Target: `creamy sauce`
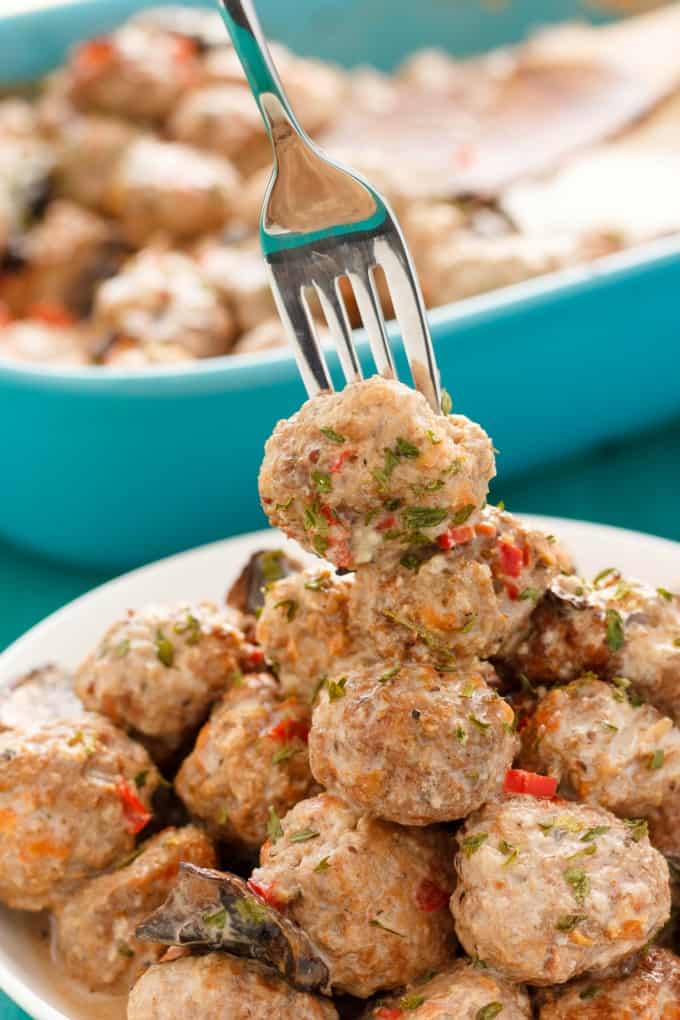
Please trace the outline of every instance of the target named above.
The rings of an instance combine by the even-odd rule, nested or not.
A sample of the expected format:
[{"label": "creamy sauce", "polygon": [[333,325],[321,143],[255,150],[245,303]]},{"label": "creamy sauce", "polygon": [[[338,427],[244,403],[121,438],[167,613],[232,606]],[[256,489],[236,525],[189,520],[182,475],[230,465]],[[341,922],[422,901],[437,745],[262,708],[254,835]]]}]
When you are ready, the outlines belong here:
[{"label": "creamy sauce", "polygon": [[54,949],[49,914],[32,914],[4,909],[0,910],[0,919],[3,929],[2,955],[7,963],[32,991],[72,1020],[126,1020],[127,996],[114,997],[90,993],[65,976],[58,963]]}]

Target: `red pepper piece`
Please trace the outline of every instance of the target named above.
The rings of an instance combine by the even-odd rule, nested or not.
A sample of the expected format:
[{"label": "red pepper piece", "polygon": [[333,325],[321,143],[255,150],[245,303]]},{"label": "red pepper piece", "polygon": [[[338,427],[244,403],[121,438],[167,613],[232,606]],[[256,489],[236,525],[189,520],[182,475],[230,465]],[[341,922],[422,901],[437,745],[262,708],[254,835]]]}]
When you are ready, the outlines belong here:
[{"label": "red pepper piece", "polygon": [[420,884],[416,892],[416,902],[418,907],[425,912],[429,913],[443,908],[448,905],[450,897],[449,893],[434,882],[428,879],[424,879]]},{"label": "red pepper piece", "polygon": [[332,525],[337,523],[337,519],[333,511],[328,505],[322,505],[319,507],[319,511],[328,523]]},{"label": "red pepper piece", "polygon": [[114,44],[109,38],[102,36],[90,40],[80,45],[76,51],[73,63],[74,70],[80,75],[93,75],[111,61],[115,54],[116,48]]},{"label": "red pepper piece", "polygon": [[335,561],[340,568],[350,568],[352,565],[352,556],[349,545],[346,539],[345,539],[333,544],[335,552]]},{"label": "red pepper piece", "polygon": [[347,461],[354,457],[354,451],[350,449],[345,449],[338,454],[331,463],[329,467],[329,472],[334,474],[339,472]]},{"label": "red pepper piece", "polygon": [[449,529],[437,537],[437,543],[442,550],[447,551],[456,546],[461,544],[465,544],[473,539],[475,533],[473,528],[467,524]]},{"label": "red pepper piece", "polygon": [[57,302],[44,301],[35,303],[28,309],[27,318],[44,322],[50,325],[59,326],[68,326],[73,325],[76,321],[75,317],[61,304]]},{"label": "red pepper piece", "polygon": [[273,888],[257,883],[250,879],[247,883],[248,888],[257,896],[267,904],[274,909],[281,911],[285,906],[284,902],[277,897]]},{"label": "red pepper piece", "polygon": [[557,781],[554,777],[546,776],[519,769],[509,769],[506,774],[504,782],[504,791],[508,793],[527,794],[535,797],[551,799],[555,797],[557,789]]},{"label": "red pepper piece", "polygon": [[179,34],[175,36],[175,59],[182,61],[186,61],[194,59],[198,53],[198,44],[190,37]]},{"label": "red pepper piece", "polygon": [[513,582],[506,582],[505,586],[507,595],[513,601],[518,599],[520,593],[518,585]]},{"label": "red pepper piece", "polygon": [[270,729],[265,735],[272,740],[285,744],[289,743],[296,738],[305,743],[308,741],[309,729],[309,724],[301,720],[297,720],[290,718],[285,718]]},{"label": "red pepper piece", "polygon": [[504,575],[516,578],[520,576],[523,563],[523,554],[522,549],[509,542],[503,541],[499,543],[502,572]]},{"label": "red pepper piece", "polygon": [[374,1014],[375,1020],[399,1020],[404,1015],[402,1010],[400,1008],[392,1007],[379,1007]]},{"label": "red pepper piece", "polygon": [[397,526],[398,521],[394,514],[390,514],[380,520],[376,525],[376,530],[381,531],[389,530]]},{"label": "red pepper piece", "polygon": [[117,785],[116,792],[121,802],[126,829],[130,833],[135,835],[145,828],[153,816],[125,779],[120,778]]}]

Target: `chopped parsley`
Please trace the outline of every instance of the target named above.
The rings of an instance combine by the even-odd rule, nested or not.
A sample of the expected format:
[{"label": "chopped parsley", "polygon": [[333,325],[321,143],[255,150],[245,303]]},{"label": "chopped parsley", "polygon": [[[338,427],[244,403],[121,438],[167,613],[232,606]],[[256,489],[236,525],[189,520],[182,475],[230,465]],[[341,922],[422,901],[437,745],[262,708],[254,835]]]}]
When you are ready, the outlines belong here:
[{"label": "chopped parsley", "polygon": [[519,600],[525,601],[530,600],[536,601],[540,598],[541,594],[540,590],[535,587],[527,587],[520,592],[519,596]]},{"label": "chopped parsley", "polygon": [[461,725],[457,725],[455,731],[456,738],[462,743],[465,744],[468,740],[468,734],[465,728]]},{"label": "chopped parsley", "polygon": [[292,833],[289,838],[291,843],[302,843],[319,837],[320,832],[307,828],[306,829],[302,829]]},{"label": "chopped parsley", "polygon": [[416,529],[436,527],[444,521],[447,516],[447,508],[427,507],[414,506],[408,507],[403,511],[403,517],[406,527],[410,529]]},{"label": "chopped parsley", "polygon": [[609,831],[610,827],[606,825],[600,825],[587,830],[581,838],[581,842],[591,842],[601,835],[602,835]]},{"label": "chopped parsley", "polygon": [[594,998],[600,991],[600,987],[596,985],[590,985],[585,988],[579,993],[579,998],[584,1001]]},{"label": "chopped parsley", "polygon": [[492,1020],[502,1012],[504,1008],[503,1004],[497,1001],[492,1001],[478,1010],[475,1016],[475,1020]]},{"label": "chopped parsley", "polygon": [[149,770],[147,769],[139,772],[135,775],[133,780],[138,789],[142,789],[145,785]]},{"label": "chopped parsley", "polygon": [[503,865],[505,867],[511,866],[517,859],[519,855],[519,848],[505,840],[501,840],[498,845],[498,849],[506,858]]},{"label": "chopped parsley", "polygon": [[649,759],[648,768],[651,770],[658,770],[664,765],[665,753],[663,749],[656,749],[650,757]]},{"label": "chopped parsley", "polygon": [[566,882],[570,887],[575,900],[579,903],[583,903],[590,889],[590,881],[584,869],[577,867],[569,867],[564,872],[564,878]]},{"label": "chopped parsley", "polygon": [[285,555],[281,549],[267,551],[262,553],[259,558],[259,566],[263,579],[267,585],[281,579],[285,576],[282,562]]},{"label": "chopped parsley", "polygon": [[130,639],[126,639],[121,641],[114,647],[113,652],[113,657],[117,659],[125,657],[128,653],[130,649]]},{"label": "chopped parsley", "polygon": [[609,567],[602,570],[594,577],[592,582],[593,586],[597,586],[600,582],[610,575],[616,573],[617,573],[616,568],[612,567]]},{"label": "chopped parsley", "polygon": [[340,445],[346,442],[346,437],[340,434],[330,427],[320,427],[320,432],[330,441],[339,445]]},{"label": "chopped parsley", "polygon": [[396,665],[398,666],[393,667],[385,672],[378,678],[378,682],[382,684],[386,683],[397,676],[401,669],[401,665]]},{"label": "chopped parsley", "polygon": [[433,445],[438,445],[442,442],[441,438],[437,437],[434,431],[429,429],[426,434],[430,440]]},{"label": "chopped parsley", "polygon": [[283,503],[276,503],[274,508],[278,511],[283,511],[288,510],[291,506],[295,498],[291,497]]},{"label": "chopped parsley", "polygon": [[187,613],[186,621],[180,623],[176,623],[173,628],[174,633],[181,635],[187,634],[186,640],[188,645],[196,645],[200,639],[202,633],[199,621],[193,614]]},{"label": "chopped parsley", "polygon": [[117,944],[117,951],[119,955],[125,958],[130,958],[134,957],[134,951],[127,942],[122,942],[122,941]]},{"label": "chopped parsley", "polygon": [[316,470],[311,472],[312,480],[318,492],[323,493],[327,493],[332,491],[332,481],[329,474]]},{"label": "chopped parsley", "polygon": [[325,683],[325,686],[328,693],[329,701],[333,702],[345,696],[345,689],[347,681],[347,677],[343,677],[337,680],[327,679]]},{"label": "chopped parsley", "polygon": [[158,629],[156,635],[156,646],[157,658],[162,664],[168,668],[172,667],[174,662],[174,647],[171,641],[165,637],[162,630]]},{"label": "chopped parsley", "polygon": [[229,812],[227,807],[224,803],[219,806],[217,817],[217,821],[219,825],[223,826],[228,822],[229,818]]},{"label": "chopped parsley", "polygon": [[668,601],[672,601],[674,597],[673,593],[666,589],[662,587],[657,587],[656,591],[664,600]]},{"label": "chopped parsley", "polygon": [[304,588],[307,590],[316,591],[326,591],[330,586],[330,575],[327,573],[322,573],[311,579],[304,584]]},{"label": "chopped parsley", "polygon": [[283,831],[280,819],[273,806],[269,806],[268,811],[267,834],[270,841],[274,843],[283,836]]},{"label": "chopped parsley", "polygon": [[316,873],[321,873],[327,870],[330,866],[329,857],[327,856],[320,860],[313,870]]},{"label": "chopped parsley", "polygon": [[285,614],[288,622],[292,622],[297,614],[298,608],[298,603],[292,599],[284,599],[275,604],[275,609],[281,609]]},{"label": "chopped parsley", "polygon": [[389,927],[382,922],[377,918],[372,918],[369,922],[370,926],[381,929],[386,932],[404,939],[407,936]]},{"label": "chopped parsley", "polygon": [[313,705],[321,689],[326,683],[328,678],[323,674],[317,681],[310,695],[309,700],[309,704]]},{"label": "chopped parsley", "polygon": [[485,722],[472,713],[470,713],[467,718],[480,732],[485,733],[490,729],[491,724],[486,722]]},{"label": "chopped parsley", "polygon": [[402,997],[399,1001],[399,1006],[402,1010],[411,1011],[417,1009],[426,1001],[425,996],[418,994],[410,994]]},{"label": "chopped parsley", "polygon": [[275,752],[275,753],[272,757],[272,764],[276,765],[287,761],[297,754],[301,752],[302,748],[298,746],[287,745]]},{"label": "chopped parsley", "polygon": [[453,401],[451,396],[449,392],[443,388],[441,396],[441,410],[444,415],[448,415],[452,413],[453,407]]},{"label": "chopped parsley", "polygon": [[247,898],[236,900],[234,905],[237,912],[244,921],[256,924],[263,924],[268,920],[269,916],[266,908],[254,897]]},{"label": "chopped parsley", "polygon": [[606,643],[611,651],[617,651],[623,646],[625,639],[623,621],[619,611],[612,609],[607,609],[606,614]]},{"label": "chopped parsley", "polygon": [[586,915],[574,914],[567,914],[559,918],[555,926],[557,931],[564,932],[571,932],[586,919]]},{"label": "chopped parsley", "polygon": [[506,503],[502,500],[500,500],[496,505],[497,510],[501,512],[504,512],[506,508]]},{"label": "chopped parsley", "polygon": [[469,518],[475,510],[475,504],[467,504],[451,515],[451,521],[454,526],[458,526],[464,524]]},{"label": "chopped parsley", "polygon": [[470,632],[473,628],[475,624],[477,618],[477,614],[473,613],[462,627],[457,631],[461,634],[466,634]]},{"label": "chopped parsley", "polygon": [[412,443],[398,436],[396,443],[395,450],[397,456],[409,459],[415,459],[419,457],[421,453],[420,449]]},{"label": "chopped parsley", "polygon": [[465,837],[460,844],[460,848],[465,857],[470,857],[480,849],[488,839],[488,833],[482,832]]},{"label": "chopped parsley", "polygon": [[201,916],[201,920],[207,925],[223,928],[226,922],[227,916],[227,912],[225,907],[221,907],[216,910],[204,912]]},{"label": "chopped parsley", "polygon": [[644,819],[624,819],[624,823],[629,829],[631,837],[635,842],[639,842],[648,835],[648,822]]}]

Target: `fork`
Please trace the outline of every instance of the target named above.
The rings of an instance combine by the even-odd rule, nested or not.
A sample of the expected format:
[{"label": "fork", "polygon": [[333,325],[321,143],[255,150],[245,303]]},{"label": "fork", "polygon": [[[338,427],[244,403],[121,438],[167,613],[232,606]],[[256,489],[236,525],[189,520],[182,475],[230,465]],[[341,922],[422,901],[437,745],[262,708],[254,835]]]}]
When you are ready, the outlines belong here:
[{"label": "fork", "polygon": [[328,158],[301,128],[282,86],[251,0],[219,0],[222,14],[262,116],[273,147],[274,167],[265,195],[260,227],[261,242],[276,305],[294,350],[308,395],[334,389],[305,292],[316,291],[348,384],[363,378],[340,285],[343,278],[349,278],[378,372],[387,378],[397,376],[375,277],[376,267],[383,270],[403,339],[413,381],[437,413],[441,410],[440,382],[419,283],[400,228],[386,201],[367,181]]}]

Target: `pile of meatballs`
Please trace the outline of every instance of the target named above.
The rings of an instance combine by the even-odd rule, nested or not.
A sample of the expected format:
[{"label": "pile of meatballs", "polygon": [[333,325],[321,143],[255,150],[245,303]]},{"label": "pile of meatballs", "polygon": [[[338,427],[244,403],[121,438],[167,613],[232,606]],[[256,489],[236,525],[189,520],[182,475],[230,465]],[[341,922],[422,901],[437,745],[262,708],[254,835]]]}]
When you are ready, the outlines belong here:
[{"label": "pile of meatballs", "polygon": [[492,443],[482,428],[460,415],[434,413],[422,395],[392,380],[375,377],[314,398],[277,426],[266,447],[259,490],[268,518],[304,547],[306,567],[278,549],[253,555],[220,608],[212,604],[146,605],[112,624],[72,678],[55,666],[35,670],[3,692],[0,719],[0,899],[12,908],[51,912],[57,965],[92,992],[128,995],[128,1020],[332,1020],[349,1016],[372,1020],[671,1020],[680,1016],[680,968],[671,916],[680,808],[680,598],[605,569],[591,581],[580,578],[555,537],[532,530],[485,498],[495,467]]}]

